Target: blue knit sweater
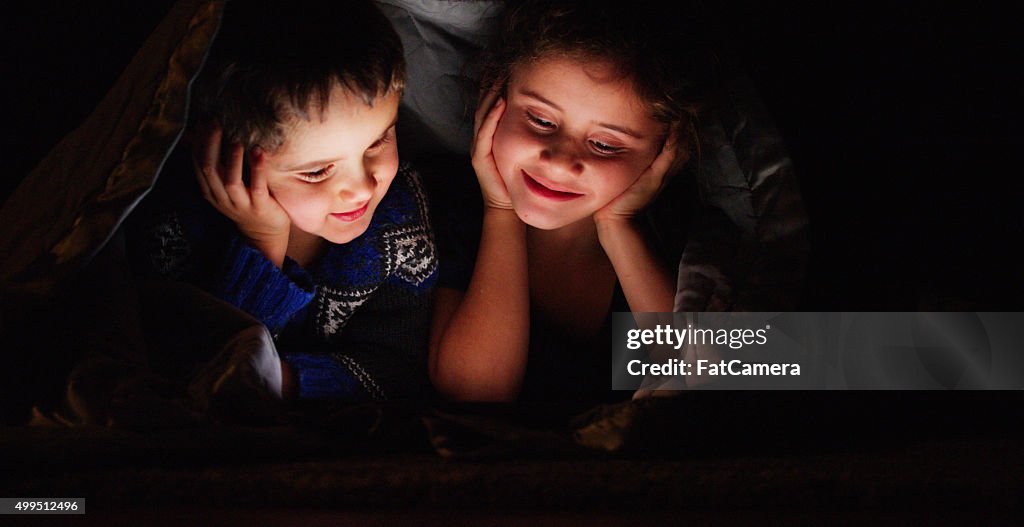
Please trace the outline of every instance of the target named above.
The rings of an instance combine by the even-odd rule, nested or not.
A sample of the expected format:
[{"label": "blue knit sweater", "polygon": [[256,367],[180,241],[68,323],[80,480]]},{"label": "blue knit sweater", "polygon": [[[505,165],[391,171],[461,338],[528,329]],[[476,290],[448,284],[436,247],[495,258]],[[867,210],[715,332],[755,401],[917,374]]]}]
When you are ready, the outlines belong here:
[{"label": "blue knit sweater", "polygon": [[418,173],[403,162],[387,193],[378,206],[365,234],[346,244],[330,244],[323,256],[306,270],[288,257],[280,269],[242,239],[233,224],[200,199],[192,176],[176,173],[171,162],[171,172],[160,179],[178,179],[160,185],[148,199],[137,231],[134,251],[143,255],[137,259],[147,274],[193,282],[257,318],[273,333],[280,354],[296,373],[300,399],[404,399],[422,396],[428,389],[426,355],[430,318],[430,294],[437,275],[437,258],[426,198]]}]

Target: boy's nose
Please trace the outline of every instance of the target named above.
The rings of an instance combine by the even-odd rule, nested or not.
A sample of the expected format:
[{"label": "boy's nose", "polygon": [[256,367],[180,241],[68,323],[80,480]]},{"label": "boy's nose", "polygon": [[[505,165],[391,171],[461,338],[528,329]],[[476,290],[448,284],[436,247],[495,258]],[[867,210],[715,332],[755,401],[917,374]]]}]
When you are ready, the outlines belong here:
[{"label": "boy's nose", "polygon": [[342,183],[339,189],[339,196],[344,203],[351,204],[356,204],[368,201],[372,196],[376,186],[377,182],[371,173],[361,169],[352,173],[348,177],[342,178]]}]

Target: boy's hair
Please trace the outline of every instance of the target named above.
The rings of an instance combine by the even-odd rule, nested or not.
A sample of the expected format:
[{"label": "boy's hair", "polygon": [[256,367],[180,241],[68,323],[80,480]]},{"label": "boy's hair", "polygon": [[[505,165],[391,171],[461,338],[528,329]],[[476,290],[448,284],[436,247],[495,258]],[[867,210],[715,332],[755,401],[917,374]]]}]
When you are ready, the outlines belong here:
[{"label": "boy's hair", "polygon": [[405,79],[405,63],[401,41],[388,20],[369,0],[345,1],[269,0],[228,2],[218,34],[202,73],[196,81],[192,116],[197,122],[217,121],[223,129],[225,139],[249,147],[258,146],[271,152],[284,143],[282,124],[295,117],[309,120],[313,111],[323,112],[327,108],[332,90],[339,85],[372,106],[377,99],[393,92],[402,93]]},{"label": "boy's hair", "polygon": [[496,85],[505,86],[514,67],[554,55],[584,61],[607,60],[622,74],[630,79],[638,95],[650,107],[652,118],[679,132],[684,147],[696,146],[695,123],[708,86],[713,59],[698,31],[701,27],[694,14],[685,17],[674,14],[677,8],[665,13],[665,4],[650,1],[596,0],[527,0],[509,9],[502,30],[481,61],[482,90]]}]

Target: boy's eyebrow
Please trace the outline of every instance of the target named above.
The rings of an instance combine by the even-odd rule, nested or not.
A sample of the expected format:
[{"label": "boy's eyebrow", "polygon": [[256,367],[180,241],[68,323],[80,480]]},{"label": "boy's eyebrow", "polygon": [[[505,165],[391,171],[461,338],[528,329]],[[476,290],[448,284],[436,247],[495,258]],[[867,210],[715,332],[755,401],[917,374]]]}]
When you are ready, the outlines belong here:
[{"label": "boy's eyebrow", "polygon": [[[336,161],[343,159],[342,157],[337,159],[322,160],[310,162],[299,166],[289,168],[284,170],[284,172],[296,172],[307,171],[321,168]],[[384,137],[392,127],[393,127],[397,124],[398,118],[397,113],[395,117],[392,121],[386,128],[384,132],[379,136],[377,140]]]},{"label": "boy's eyebrow", "polygon": [[338,159],[327,160],[315,161],[298,166],[285,169],[284,172],[290,172],[307,171],[321,168],[332,163]]},{"label": "boy's eyebrow", "polygon": [[[644,139],[643,135],[628,128],[622,126],[605,123],[598,123],[598,126],[610,129],[632,137],[638,139]],[[561,107],[537,93],[530,90],[525,90],[519,90],[522,95],[535,99],[560,111],[564,111]]]}]

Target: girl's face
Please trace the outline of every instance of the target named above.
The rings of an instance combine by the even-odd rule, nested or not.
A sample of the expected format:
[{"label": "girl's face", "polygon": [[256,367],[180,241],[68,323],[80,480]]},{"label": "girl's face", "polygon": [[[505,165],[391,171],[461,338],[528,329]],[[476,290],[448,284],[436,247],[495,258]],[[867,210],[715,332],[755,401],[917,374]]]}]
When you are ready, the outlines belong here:
[{"label": "girl's face", "polygon": [[518,215],[526,224],[542,229],[557,229],[588,217],[625,191],[652,162],[660,150],[664,139],[664,126],[653,119],[635,92],[629,79],[617,73],[610,64],[595,62],[589,63],[560,57],[543,59],[517,67],[511,74],[507,91],[507,106],[494,134],[493,157]]}]

